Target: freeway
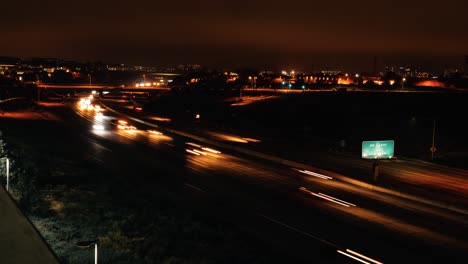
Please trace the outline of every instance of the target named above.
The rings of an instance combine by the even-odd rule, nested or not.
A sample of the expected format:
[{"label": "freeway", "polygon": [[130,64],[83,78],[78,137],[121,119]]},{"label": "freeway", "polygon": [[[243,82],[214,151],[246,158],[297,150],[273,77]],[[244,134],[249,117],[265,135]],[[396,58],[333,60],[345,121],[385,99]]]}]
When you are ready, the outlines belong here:
[{"label": "freeway", "polygon": [[[154,153],[159,159],[158,164],[171,171],[173,166],[183,165],[187,172],[176,181],[190,201],[215,217],[229,220],[261,238],[276,251],[284,252],[297,262],[352,263],[358,258],[366,263],[397,263],[415,261],[423,263],[465,263],[468,248],[467,233],[468,220],[465,214],[387,193],[373,190],[341,180],[346,177],[346,171],[339,173],[300,167],[293,167],[280,163],[262,160],[228,148],[224,149],[202,141],[200,137],[190,138],[190,134],[143,122],[107,109],[84,106],[73,102],[71,106],[77,114],[90,122],[81,129],[93,129],[96,141],[105,146],[109,140],[135,146],[137,152]],[[150,157],[140,157],[141,161],[135,166],[152,161]],[[392,168],[400,172],[406,170],[408,166]],[[366,166],[357,162],[349,162],[359,167]],[[420,166],[415,166],[415,170],[422,170]],[[460,183],[454,182],[453,187]],[[114,127],[108,127],[113,122]]]}]

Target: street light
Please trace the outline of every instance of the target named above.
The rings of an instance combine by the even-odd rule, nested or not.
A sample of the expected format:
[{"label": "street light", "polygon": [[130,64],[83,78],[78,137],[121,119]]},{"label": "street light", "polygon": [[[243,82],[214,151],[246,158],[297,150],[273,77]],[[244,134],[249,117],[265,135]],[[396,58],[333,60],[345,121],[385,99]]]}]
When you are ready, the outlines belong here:
[{"label": "street light", "polygon": [[91,241],[80,241],[75,244],[78,247],[84,249],[91,247],[94,245],[95,251],[94,259],[94,263],[97,264],[98,258],[98,240],[93,240]]},{"label": "street light", "polygon": [[404,88],[404,84],[406,80],[406,78],[402,78],[402,91]]},{"label": "street light", "polygon": [[92,79],[91,74],[88,74],[89,80],[89,84],[91,87],[92,83]]}]

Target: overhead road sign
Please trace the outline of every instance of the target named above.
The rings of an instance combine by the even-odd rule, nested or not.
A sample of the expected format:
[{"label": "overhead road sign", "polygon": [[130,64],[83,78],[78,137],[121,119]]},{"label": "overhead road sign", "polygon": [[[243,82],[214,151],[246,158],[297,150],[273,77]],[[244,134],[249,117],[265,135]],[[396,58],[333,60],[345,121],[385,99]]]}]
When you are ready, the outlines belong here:
[{"label": "overhead road sign", "polygon": [[394,157],[394,140],[383,140],[379,141],[363,141],[362,144],[362,158],[365,159],[390,159]]}]

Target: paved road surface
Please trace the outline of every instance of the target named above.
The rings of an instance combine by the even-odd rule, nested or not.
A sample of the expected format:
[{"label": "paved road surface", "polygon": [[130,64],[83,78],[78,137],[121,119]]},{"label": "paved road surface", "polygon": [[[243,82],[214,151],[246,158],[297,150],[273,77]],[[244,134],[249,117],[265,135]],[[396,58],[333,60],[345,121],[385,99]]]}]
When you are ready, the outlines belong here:
[{"label": "paved road surface", "polygon": [[42,238],[33,226],[25,216],[18,208],[15,203],[3,187],[0,187],[0,263],[7,264],[41,263],[48,264],[59,263],[56,257]]}]

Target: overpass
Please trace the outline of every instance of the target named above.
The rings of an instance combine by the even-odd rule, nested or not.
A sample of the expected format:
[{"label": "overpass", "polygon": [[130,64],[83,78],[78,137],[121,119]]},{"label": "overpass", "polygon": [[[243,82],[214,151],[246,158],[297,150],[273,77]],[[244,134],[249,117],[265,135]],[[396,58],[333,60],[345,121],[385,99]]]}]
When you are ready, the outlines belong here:
[{"label": "overpass", "polygon": [[168,90],[172,89],[168,87],[154,86],[143,86],[139,87],[131,86],[106,85],[97,84],[95,85],[66,84],[53,84],[41,83],[36,85],[38,89],[55,89],[60,90],[64,92],[73,92],[90,91],[95,90],[98,92],[102,92],[106,91],[110,92],[114,91],[123,92],[144,92],[161,91]]}]

